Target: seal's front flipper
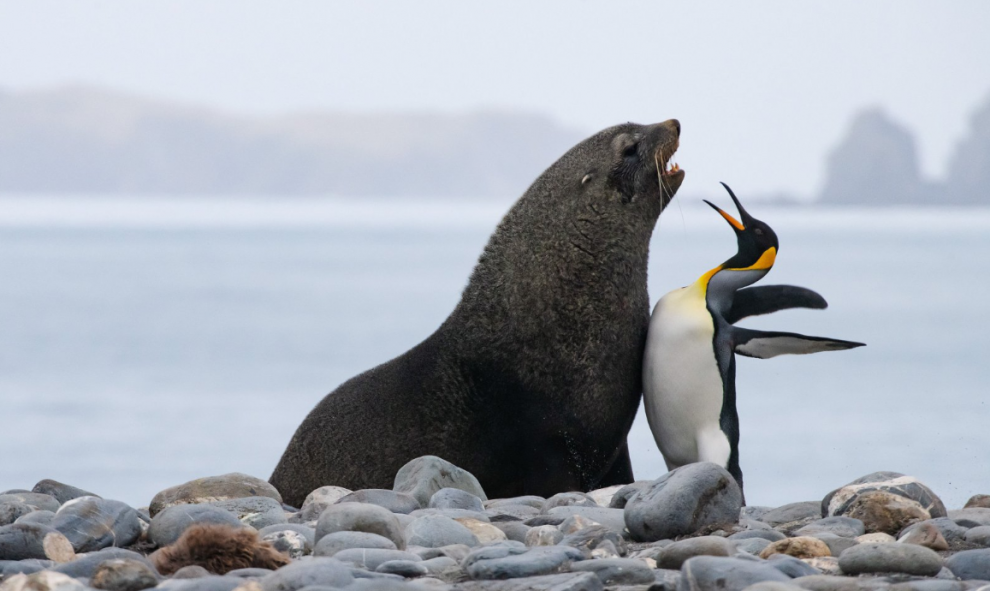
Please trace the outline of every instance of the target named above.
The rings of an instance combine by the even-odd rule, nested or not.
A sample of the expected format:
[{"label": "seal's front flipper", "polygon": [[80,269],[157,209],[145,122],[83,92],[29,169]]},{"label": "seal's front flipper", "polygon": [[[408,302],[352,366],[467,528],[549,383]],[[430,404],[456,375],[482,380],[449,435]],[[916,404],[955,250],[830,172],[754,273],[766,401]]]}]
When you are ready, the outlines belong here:
[{"label": "seal's front flipper", "polygon": [[732,324],[748,316],[762,315],[793,308],[802,308],[823,309],[827,308],[827,302],[821,295],[814,291],[806,288],[788,285],[767,285],[741,289],[735,292],[731,309],[724,316],[727,321]]},{"label": "seal's front flipper", "polygon": [[807,354],[828,351],[833,351],[849,349],[866,345],[864,343],[854,342],[820,337],[808,336],[795,333],[759,331],[737,327],[732,327],[732,335],[735,353],[749,357],[764,359],[786,354]]}]

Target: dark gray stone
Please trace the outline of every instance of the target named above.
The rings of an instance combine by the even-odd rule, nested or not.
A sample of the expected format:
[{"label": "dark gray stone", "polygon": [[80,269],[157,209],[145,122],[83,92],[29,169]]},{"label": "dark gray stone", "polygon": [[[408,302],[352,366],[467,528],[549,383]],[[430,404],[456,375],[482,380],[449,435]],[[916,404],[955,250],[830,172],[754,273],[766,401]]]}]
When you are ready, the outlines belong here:
[{"label": "dark gray stone", "polygon": [[412,495],[385,489],[362,489],[350,493],[340,498],[336,504],[351,502],[373,504],[384,508],[394,513],[407,514],[422,508],[420,502]]},{"label": "dark gray stone", "polygon": [[343,550],[358,548],[398,550],[397,545],[389,538],[368,532],[350,531],[339,531],[327,535],[321,538],[314,547],[313,554],[317,556],[329,557]]},{"label": "dark gray stone", "polygon": [[702,536],[678,541],[664,548],[659,554],[656,560],[658,568],[671,569],[680,569],[685,561],[696,556],[721,556],[725,557],[732,556],[736,550],[736,545],[725,538],[714,536]]},{"label": "dark gray stone", "polygon": [[235,515],[243,524],[259,530],[267,526],[288,523],[281,502],[269,497],[259,496],[257,497],[244,497],[213,502],[208,504],[228,511]]},{"label": "dark gray stone", "polygon": [[609,508],[624,509],[629,499],[643,489],[651,485],[653,481],[637,481],[629,484],[618,490],[612,497],[609,504]]},{"label": "dark gray stone", "polygon": [[492,525],[503,531],[506,535],[507,539],[525,543],[527,533],[531,528],[520,522],[517,521],[513,522],[493,522]]},{"label": "dark gray stone", "polygon": [[867,543],[857,545],[846,550],[839,556],[839,566],[844,574],[853,575],[876,573],[900,573],[919,576],[935,576],[942,568],[942,558],[935,552],[927,548],[911,544],[887,543]]},{"label": "dark gray stone", "polygon": [[978,526],[966,531],[964,538],[967,542],[984,546],[990,546],[990,526]]},{"label": "dark gray stone", "polygon": [[9,500],[0,503],[0,526],[9,525],[16,522],[21,518],[37,510],[35,508],[17,500]]},{"label": "dark gray stone", "polygon": [[30,492],[8,492],[0,495],[0,504],[11,502],[17,502],[22,503],[31,507],[35,510],[44,510],[56,512],[61,504],[55,497],[46,494]]},{"label": "dark gray stone", "polygon": [[407,526],[405,530],[407,544],[433,548],[456,544],[462,544],[472,547],[478,545],[478,539],[468,528],[450,518],[440,515],[426,515],[416,519]]},{"label": "dark gray stone", "polygon": [[[544,546],[532,548],[522,553],[510,551],[499,557],[478,559],[474,553],[465,558],[462,567],[472,579],[502,579],[528,577],[566,572],[572,560],[579,560],[584,557],[578,550],[565,546]],[[489,545],[482,550],[497,550],[502,548]]]},{"label": "dark gray stone", "polygon": [[447,461],[435,456],[423,456],[406,463],[396,474],[393,489],[398,492],[409,493],[424,507],[428,506],[430,497],[442,488],[456,488],[475,495],[485,501],[487,497],[475,476]]},{"label": "dark gray stone", "polygon": [[809,523],[821,518],[820,502],[815,501],[802,502],[792,503],[772,509],[764,513],[759,520],[775,528],[791,524],[798,524],[795,529]]},{"label": "dark gray stone", "polygon": [[787,538],[786,536],[776,530],[770,529],[752,529],[735,533],[729,536],[728,539],[733,540],[742,540],[756,538],[760,538],[772,542]]},{"label": "dark gray stone", "polygon": [[96,589],[101,589],[107,591],[139,591],[157,586],[159,579],[159,574],[145,561],[121,558],[104,561],[90,578],[90,586]]},{"label": "dark gray stone", "polygon": [[314,558],[294,562],[277,570],[258,581],[263,591],[296,591],[304,587],[315,585],[334,587],[344,587],[355,581],[350,568],[339,561],[332,558]]},{"label": "dark gray stone", "polygon": [[949,518],[959,525],[966,528],[972,528],[990,525],[990,508],[971,508],[951,511],[947,512]]},{"label": "dark gray stone", "polygon": [[376,534],[387,538],[393,542],[398,549],[405,549],[406,542],[397,518],[391,512],[384,508],[376,505],[363,503],[344,503],[331,505],[321,514],[317,524],[316,533],[317,543],[325,535],[340,531],[356,531]]},{"label": "dark gray stone", "polygon": [[858,519],[842,516],[834,516],[816,520],[798,529],[793,533],[797,536],[812,536],[818,533],[830,533],[842,537],[853,538],[866,534],[863,522]]},{"label": "dark gray stone", "polygon": [[135,509],[122,502],[94,497],[81,497],[72,500],[61,506],[50,523],[51,527],[63,533],[72,544],[75,552],[90,552],[113,546],[122,547],[132,545],[141,535],[142,529],[140,520]]},{"label": "dark gray stone", "polygon": [[576,515],[589,519],[620,534],[626,530],[625,515],[623,509],[615,509],[596,506],[592,507],[570,505],[572,506],[559,506],[549,510],[549,515],[553,517],[561,517],[565,520]]},{"label": "dark gray stone", "polygon": [[231,473],[223,475],[201,478],[163,490],[154,496],[148,508],[152,517],[169,507],[176,505],[206,503],[238,498],[262,496],[272,498],[282,504],[282,499],[277,490],[266,481],[241,473]]},{"label": "dark gray stone", "polygon": [[742,501],[742,494],[736,481],[724,468],[712,463],[692,463],[665,474],[630,499],[624,510],[624,521],[634,540],[644,542],[668,539],[697,532],[703,528],[719,524],[733,524],[738,522]]},{"label": "dark gray stone", "polygon": [[602,591],[603,586],[599,578],[591,573],[567,573],[560,574],[501,580],[485,580],[467,581],[456,584],[451,591]]},{"label": "dark gray stone", "polygon": [[934,492],[915,478],[895,472],[882,471],[869,474],[857,479],[825,496],[821,503],[821,515],[826,517],[831,516],[844,515],[859,496],[875,491],[885,492],[910,499],[919,503],[934,518],[945,517],[947,513],[944,504]]},{"label": "dark gray stone", "polygon": [[562,515],[543,515],[541,514],[525,520],[523,521],[524,525],[531,527],[537,527],[545,525],[559,526],[561,524],[568,518]]},{"label": "dark gray stone", "polygon": [[160,547],[166,546],[175,542],[188,527],[194,524],[218,524],[229,525],[233,527],[244,527],[234,514],[221,508],[205,504],[181,504],[168,507],[155,515],[151,522],[148,532],[148,537],[151,542]]},{"label": "dark gray stone", "polygon": [[820,575],[822,572],[799,559],[793,556],[782,554],[775,554],[770,556],[767,560],[769,564],[791,578],[795,578],[803,576]]},{"label": "dark gray stone", "polygon": [[358,548],[341,550],[334,554],[333,558],[342,562],[353,564],[359,567],[374,571],[381,564],[390,561],[400,560],[417,562],[421,560],[418,555],[408,552],[397,550],[380,549]]},{"label": "dark gray stone", "polygon": [[40,480],[33,488],[32,492],[48,495],[54,497],[58,502],[63,504],[73,499],[86,496],[99,497],[99,495],[50,479]]},{"label": "dark gray stone", "polygon": [[588,494],[581,492],[562,492],[554,495],[548,498],[541,508],[541,513],[549,513],[551,509],[558,507],[569,506],[600,507]]},{"label": "dark gray stone", "polygon": [[947,558],[944,565],[957,577],[964,580],[983,580],[990,581],[990,549],[974,549],[959,552]]},{"label": "dark gray stone", "polygon": [[379,564],[375,569],[376,572],[396,575],[408,578],[414,578],[427,575],[429,571],[420,561],[404,560],[392,560]]},{"label": "dark gray stone", "polygon": [[428,504],[429,508],[442,509],[461,509],[479,512],[484,512],[485,510],[482,500],[478,496],[462,490],[454,488],[443,488],[432,495]]},{"label": "dark gray stone", "polygon": [[686,561],[681,568],[681,576],[677,589],[679,591],[740,591],[750,585],[763,581],[790,582],[791,578],[764,561],[752,561],[739,558],[704,556],[697,556]]},{"label": "dark gray stone", "polygon": [[45,510],[37,510],[35,511],[31,511],[17,518],[14,523],[32,523],[42,525],[50,526],[51,521],[55,518],[55,513]]},{"label": "dark gray stone", "polygon": [[644,562],[635,559],[617,558],[590,560],[573,563],[571,567],[572,572],[592,572],[606,585],[645,585],[652,584],[655,579],[653,572]]},{"label": "dark gray stone", "polygon": [[120,548],[111,547],[95,552],[82,555],[72,562],[61,564],[51,569],[74,578],[92,578],[101,565],[108,561],[115,560],[125,560],[141,562],[153,570],[154,568],[150,561],[144,556],[136,552]]}]

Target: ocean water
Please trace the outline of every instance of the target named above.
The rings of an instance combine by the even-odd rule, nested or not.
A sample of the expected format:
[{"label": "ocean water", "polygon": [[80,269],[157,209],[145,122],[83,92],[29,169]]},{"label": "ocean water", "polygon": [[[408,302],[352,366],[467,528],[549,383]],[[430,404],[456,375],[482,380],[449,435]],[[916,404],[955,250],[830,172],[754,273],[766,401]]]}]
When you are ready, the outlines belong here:
[{"label": "ocean water", "polygon": [[[29,488],[41,478],[54,478],[140,507],[162,488],[202,476],[240,470],[267,479],[296,426],[315,403],[344,379],[401,353],[431,333],[453,308],[480,251],[509,202],[166,200],[48,198],[0,199],[0,489]],[[869,346],[851,351],[766,360],[738,359],[738,380],[742,464],[750,504],[771,505],[819,499],[832,489],[874,470],[894,470],[914,475],[931,486],[953,508],[975,493],[990,493],[990,395],[987,388],[990,321],[990,210],[778,208],[751,204],[752,213],[775,228],[782,244],[776,266],[763,283],[791,283],[816,289],[831,302],[827,311],[790,311],[744,321],[747,326],[864,341]],[[673,205],[661,218],[651,248],[649,289],[653,301],[728,258],[735,250],[733,233],[715,213],[695,202]],[[656,479],[665,469],[642,412],[629,436],[634,468],[638,479]]]}]

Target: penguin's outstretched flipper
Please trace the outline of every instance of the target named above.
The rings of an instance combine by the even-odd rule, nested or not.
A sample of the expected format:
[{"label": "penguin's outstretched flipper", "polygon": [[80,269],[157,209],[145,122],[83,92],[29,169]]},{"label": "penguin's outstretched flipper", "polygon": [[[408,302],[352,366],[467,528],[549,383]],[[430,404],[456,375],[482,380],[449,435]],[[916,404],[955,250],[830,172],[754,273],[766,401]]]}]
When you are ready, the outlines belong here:
[{"label": "penguin's outstretched flipper", "polygon": [[828,305],[825,299],[815,291],[802,287],[787,285],[767,285],[740,289],[735,292],[731,309],[724,316],[729,323],[733,324],[742,319],[747,317],[767,314],[787,309],[798,308],[825,309]]},{"label": "penguin's outstretched flipper", "polygon": [[737,327],[732,327],[732,338],[735,352],[744,356],[762,359],[766,359],[785,354],[808,354],[827,351],[844,350],[864,346],[863,343],[803,335],[795,333],[760,331]]}]

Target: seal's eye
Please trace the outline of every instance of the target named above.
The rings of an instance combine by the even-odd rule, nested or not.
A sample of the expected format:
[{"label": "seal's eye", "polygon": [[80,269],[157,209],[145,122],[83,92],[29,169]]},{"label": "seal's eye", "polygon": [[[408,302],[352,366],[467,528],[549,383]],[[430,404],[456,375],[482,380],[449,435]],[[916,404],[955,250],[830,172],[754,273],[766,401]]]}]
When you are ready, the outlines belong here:
[{"label": "seal's eye", "polygon": [[623,150],[622,155],[627,158],[636,157],[638,154],[638,142],[630,145]]}]

